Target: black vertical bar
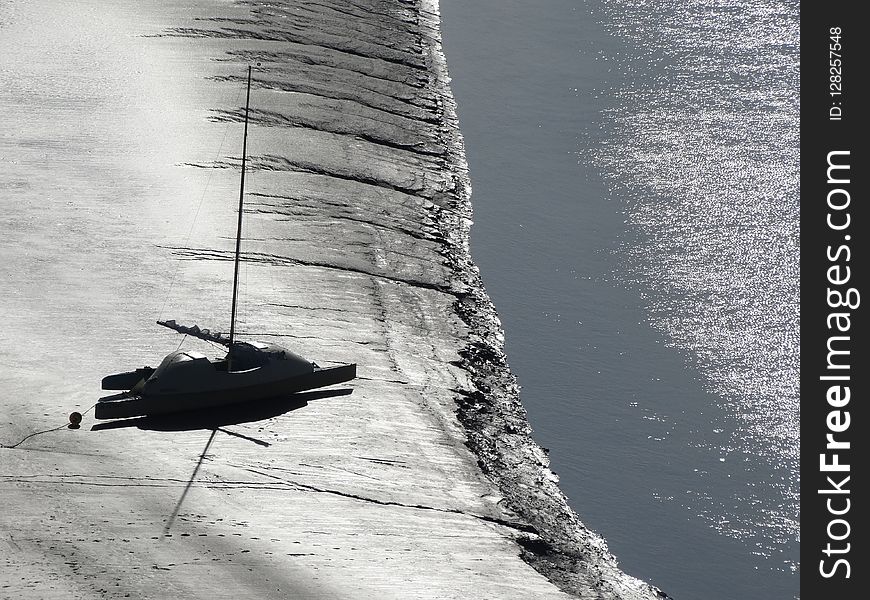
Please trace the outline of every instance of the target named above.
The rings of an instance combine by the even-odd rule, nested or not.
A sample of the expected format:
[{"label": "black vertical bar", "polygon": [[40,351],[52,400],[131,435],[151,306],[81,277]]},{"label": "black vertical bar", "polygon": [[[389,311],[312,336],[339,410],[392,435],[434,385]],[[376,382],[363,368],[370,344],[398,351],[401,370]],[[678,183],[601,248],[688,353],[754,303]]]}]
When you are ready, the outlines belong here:
[{"label": "black vertical bar", "polygon": [[866,456],[867,422],[867,364],[859,358],[868,344],[863,293],[869,265],[865,248],[868,225],[866,214],[868,168],[866,136],[870,135],[865,114],[870,103],[865,83],[868,59],[866,22],[859,12],[860,2],[803,3],[801,14],[801,597],[848,600],[867,597],[868,584],[866,515],[868,508]]}]

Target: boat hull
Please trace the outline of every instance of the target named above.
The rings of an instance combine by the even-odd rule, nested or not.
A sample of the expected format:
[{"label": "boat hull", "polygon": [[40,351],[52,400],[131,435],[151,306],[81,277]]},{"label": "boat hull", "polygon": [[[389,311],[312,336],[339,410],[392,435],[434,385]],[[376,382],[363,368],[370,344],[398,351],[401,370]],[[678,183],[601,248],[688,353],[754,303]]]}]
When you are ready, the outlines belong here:
[{"label": "boat hull", "polygon": [[141,395],[119,394],[100,399],[95,408],[95,419],[106,419],[165,414],[216,407],[277,397],[350,381],[356,377],[356,363],[334,367],[317,368],[312,372],[271,382],[256,385],[211,391]]}]

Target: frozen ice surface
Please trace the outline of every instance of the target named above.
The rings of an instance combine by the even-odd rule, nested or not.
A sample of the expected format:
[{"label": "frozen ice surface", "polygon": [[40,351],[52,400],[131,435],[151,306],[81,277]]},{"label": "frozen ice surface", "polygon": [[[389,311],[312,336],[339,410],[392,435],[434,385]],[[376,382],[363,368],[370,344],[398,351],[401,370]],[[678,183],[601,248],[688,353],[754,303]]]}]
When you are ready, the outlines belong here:
[{"label": "frozen ice surface", "polygon": [[[0,584],[4,596],[50,598],[96,597],[515,598],[565,597],[563,590],[605,598],[654,598],[658,591],[621,573],[601,538],[587,530],[568,507],[529,429],[501,348],[500,326],[467,252],[471,212],[463,152],[439,41],[437,2],[429,0],[338,2],[57,2],[15,0],[0,10],[0,190],[0,291],[5,319],[0,334],[2,497]],[[92,407],[104,375],[158,363],[181,339],[153,323],[160,318],[227,331],[245,69],[254,64],[239,327],[243,338],[277,341],[317,363],[357,362],[359,378],[335,395],[306,396],[307,402],[261,414],[212,415],[203,419],[140,421],[93,431]],[[63,426],[71,410],[86,413],[82,429]],[[218,351],[195,339],[183,343],[212,354]]]}]

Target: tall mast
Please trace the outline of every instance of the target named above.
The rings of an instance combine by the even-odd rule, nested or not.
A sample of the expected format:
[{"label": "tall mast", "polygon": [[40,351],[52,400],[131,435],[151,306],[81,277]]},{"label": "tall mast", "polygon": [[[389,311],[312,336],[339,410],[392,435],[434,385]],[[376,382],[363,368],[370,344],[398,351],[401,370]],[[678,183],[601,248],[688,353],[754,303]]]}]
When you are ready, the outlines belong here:
[{"label": "tall mast", "polygon": [[244,186],[246,162],[246,149],[248,122],[249,105],[252,67],[249,64],[248,71],[246,102],[245,109],[244,132],[242,157],[241,168],[241,178],[239,199],[238,218],[236,242],[233,288],[230,331],[229,335],[228,370],[231,366],[231,361],[232,345],[234,340],[237,302],[239,268],[240,262],[240,246],[242,230]]}]

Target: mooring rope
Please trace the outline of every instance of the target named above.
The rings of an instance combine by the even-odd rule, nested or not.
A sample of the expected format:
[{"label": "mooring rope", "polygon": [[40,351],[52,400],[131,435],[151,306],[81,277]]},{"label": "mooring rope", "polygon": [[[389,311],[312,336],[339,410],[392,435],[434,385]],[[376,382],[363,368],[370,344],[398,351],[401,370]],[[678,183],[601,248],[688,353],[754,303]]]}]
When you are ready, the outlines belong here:
[{"label": "mooring rope", "polygon": [[0,444],[0,447],[10,449],[16,448],[29,439],[36,436],[56,431],[65,428],[70,428],[74,429],[78,428],[78,423],[72,419],[76,418],[72,415],[78,415],[78,419],[80,422],[81,417],[91,411],[96,405],[96,403],[82,413],[73,412],[70,416],[70,420],[62,425],[54,428],[29,434],[16,443],[11,445],[5,444]]}]

